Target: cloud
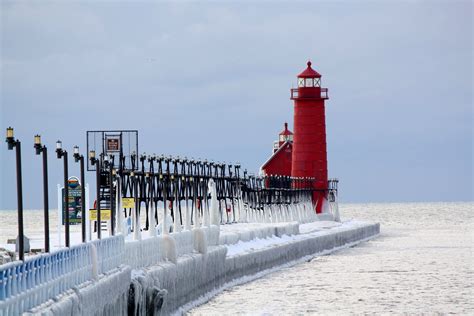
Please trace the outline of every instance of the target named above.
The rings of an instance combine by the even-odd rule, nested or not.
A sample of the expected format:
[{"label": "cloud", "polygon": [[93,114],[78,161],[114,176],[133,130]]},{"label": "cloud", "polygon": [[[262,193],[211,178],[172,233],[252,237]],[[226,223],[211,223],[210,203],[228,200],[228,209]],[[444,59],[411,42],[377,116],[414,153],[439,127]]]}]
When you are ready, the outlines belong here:
[{"label": "cloud", "polygon": [[[356,4],[320,2],[241,3],[189,2],[180,3],[156,2],[47,2],[2,2],[1,59],[1,128],[12,125],[24,142],[25,205],[38,208],[41,204],[39,163],[30,148],[32,135],[40,133],[51,148],[59,137],[70,149],[75,143],[85,148],[85,131],[89,129],[139,129],[142,149],[147,152],[172,153],[231,161],[239,160],[250,169],[255,171],[267,157],[283,122],[292,120],[292,104],[289,98],[289,90],[308,59],[312,59],[317,70],[323,74],[322,84],[329,88],[330,99],[327,103],[328,142],[330,175],[339,177],[345,183],[343,197],[351,201],[472,199],[472,151],[466,150],[472,147],[472,23],[472,2],[451,2],[360,2]],[[5,149],[0,151],[2,180],[0,209],[15,206],[13,155]],[[419,189],[420,179],[432,179],[434,174],[442,174],[441,183],[454,181],[461,186],[447,196],[440,196],[435,181],[428,183],[418,198],[410,193]],[[51,183],[61,183],[60,163],[51,156]],[[408,163],[415,154],[417,161],[423,161],[423,168],[412,168]],[[452,171],[439,173],[440,167]],[[365,188],[362,193],[355,186]]]}]

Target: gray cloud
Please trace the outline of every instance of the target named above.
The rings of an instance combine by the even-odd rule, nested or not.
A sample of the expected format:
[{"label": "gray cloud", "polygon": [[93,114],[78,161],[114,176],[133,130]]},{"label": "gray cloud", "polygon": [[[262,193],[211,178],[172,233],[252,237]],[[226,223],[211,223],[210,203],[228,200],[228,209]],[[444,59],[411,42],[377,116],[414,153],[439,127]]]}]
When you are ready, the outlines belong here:
[{"label": "gray cloud", "polygon": [[[254,3],[248,2],[116,3],[108,2],[40,3],[3,1],[1,5],[1,129],[12,125],[23,142],[24,157],[25,207],[41,207],[41,174],[39,158],[34,156],[31,137],[39,132],[51,149],[59,137],[70,150],[75,143],[85,148],[85,131],[89,129],[140,129],[141,150],[149,152],[205,157],[229,161],[240,161],[251,170],[256,170],[269,154],[272,143],[284,121],[292,122],[292,104],[289,98],[289,90],[309,57],[323,77],[323,85],[329,87],[330,99],[327,103],[328,146],[330,175],[341,178],[342,198],[347,201],[423,201],[472,199],[472,3],[468,1],[448,2],[360,2],[356,3],[302,2]],[[15,208],[15,193],[14,154],[0,149],[1,169],[0,208]],[[61,182],[61,163],[50,155],[51,186]],[[77,173],[77,166],[72,164],[71,173]]]}]

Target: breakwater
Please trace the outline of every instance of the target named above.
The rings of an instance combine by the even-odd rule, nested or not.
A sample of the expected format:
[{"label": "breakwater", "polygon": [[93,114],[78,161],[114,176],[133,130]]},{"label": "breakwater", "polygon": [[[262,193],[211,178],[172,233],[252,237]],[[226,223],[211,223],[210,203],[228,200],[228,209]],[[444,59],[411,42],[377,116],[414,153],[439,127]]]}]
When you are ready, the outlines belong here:
[{"label": "breakwater", "polygon": [[[256,225],[242,234],[232,233],[231,225],[202,227],[187,231],[135,241],[127,241],[120,235],[83,244],[55,252],[29,258],[24,262],[15,262],[0,267],[0,315],[35,314],[64,315],[165,315],[182,312],[232,284],[280,266],[322,253],[326,253],[370,238],[378,234],[380,229],[378,224],[353,221],[321,228],[321,222],[307,223],[302,233],[297,222]],[[272,240],[260,247],[255,240]],[[253,247],[238,249],[239,245],[249,244]],[[231,253],[227,254],[230,247],[238,248]]]}]

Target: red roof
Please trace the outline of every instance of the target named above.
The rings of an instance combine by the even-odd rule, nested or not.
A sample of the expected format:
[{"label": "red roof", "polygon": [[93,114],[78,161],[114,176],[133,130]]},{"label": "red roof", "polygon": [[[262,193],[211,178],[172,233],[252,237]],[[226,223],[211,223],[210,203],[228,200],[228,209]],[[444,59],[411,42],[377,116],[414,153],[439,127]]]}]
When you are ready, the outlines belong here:
[{"label": "red roof", "polygon": [[[267,175],[273,174],[274,175],[291,175],[291,155],[293,147],[292,143],[287,141],[274,153],[272,155],[260,168],[263,172],[264,170]],[[271,163],[276,163],[271,170],[266,170]]]},{"label": "red roof", "polygon": [[288,123],[285,122],[284,126],[284,130],[282,132],[281,131],[279,135],[293,135],[293,133],[289,130],[288,129]]},{"label": "red roof", "polygon": [[318,72],[311,68],[311,61],[308,61],[307,63],[307,67],[303,72],[298,75],[298,78],[321,78],[321,76]]}]

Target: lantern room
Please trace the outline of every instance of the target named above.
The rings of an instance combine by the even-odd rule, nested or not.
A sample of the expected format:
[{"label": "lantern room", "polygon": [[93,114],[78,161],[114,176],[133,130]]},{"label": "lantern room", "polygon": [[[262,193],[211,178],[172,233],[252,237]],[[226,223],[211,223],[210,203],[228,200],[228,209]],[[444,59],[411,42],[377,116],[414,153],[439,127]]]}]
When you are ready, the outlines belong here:
[{"label": "lantern room", "polygon": [[278,141],[276,141],[274,142],[273,153],[274,153],[286,142],[293,142],[293,134],[288,128],[288,124],[286,121],[284,124],[284,130],[281,132],[280,132]]},{"label": "lantern room", "polygon": [[291,89],[291,100],[309,98],[315,98],[328,99],[327,90],[326,88],[321,88],[321,75],[311,67],[312,63],[309,60],[307,63],[307,68],[297,76],[297,84],[298,88]]}]

